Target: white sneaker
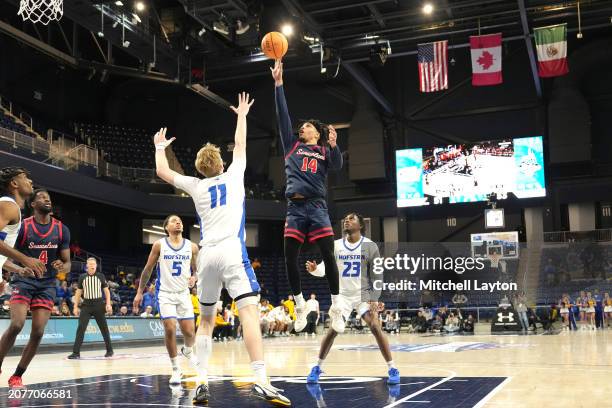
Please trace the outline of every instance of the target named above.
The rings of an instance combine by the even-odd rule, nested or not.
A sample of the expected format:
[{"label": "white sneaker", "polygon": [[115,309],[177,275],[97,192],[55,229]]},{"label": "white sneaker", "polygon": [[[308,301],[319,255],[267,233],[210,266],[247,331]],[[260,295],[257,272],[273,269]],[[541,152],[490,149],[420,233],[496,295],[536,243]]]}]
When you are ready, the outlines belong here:
[{"label": "white sneaker", "polygon": [[173,370],[173,372],[169,382],[170,385],[180,385],[181,383],[181,372],[178,370]]},{"label": "white sneaker", "polygon": [[296,315],[296,321],[295,319],[294,329],[296,333],[302,332],[306,326],[307,325],[307,321],[306,317],[307,315],[307,311],[305,307],[301,309],[296,307],[295,311]]},{"label": "white sneaker", "polygon": [[331,321],[331,326],[334,331],[339,334],[344,332],[345,328],[345,323],[341,308],[336,305],[332,304],[329,310],[329,314]]},{"label": "white sneaker", "polygon": [[192,348],[192,351],[188,353],[185,351],[185,347],[183,345],[180,350],[181,355],[182,355],[189,360],[189,361],[196,370],[199,365],[199,362],[196,355],[195,354]]},{"label": "white sneaker", "polygon": [[277,388],[268,383],[267,384],[258,382],[258,383],[253,384],[251,391],[251,395],[257,398],[264,400],[273,405],[280,406],[291,406],[290,400],[282,394],[283,390]]}]

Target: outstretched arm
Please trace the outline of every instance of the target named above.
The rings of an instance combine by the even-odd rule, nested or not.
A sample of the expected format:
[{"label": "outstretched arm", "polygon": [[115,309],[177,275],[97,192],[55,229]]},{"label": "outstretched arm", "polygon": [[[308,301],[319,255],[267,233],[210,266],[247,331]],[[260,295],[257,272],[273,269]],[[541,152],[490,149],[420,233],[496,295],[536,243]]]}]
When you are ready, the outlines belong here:
[{"label": "outstretched arm", "polygon": [[331,170],[339,170],[342,168],[343,162],[342,154],[338,145],[337,144],[337,133],[334,127],[330,125],[328,128],[329,132],[328,140],[330,147],[330,155],[329,166]]},{"label": "outstretched arm", "polygon": [[284,152],[287,153],[290,151],[297,140],[297,137],[293,134],[292,125],[288,110],[286,99],[284,94],[283,79],[283,64],[280,60],[276,60],[275,63],[274,68],[271,68],[272,76],[275,82],[275,100],[277,120],[278,125]]},{"label": "outstretched arm", "polygon": [[174,186],[174,177],[180,174],[170,169],[165,150],[175,139],[174,137],[170,139],[166,139],[166,134],[167,128],[162,128],[154,135],[154,142],[156,151],[155,153],[156,173],[159,178]]},{"label": "outstretched arm", "polygon": [[235,143],[233,151],[233,161],[240,159],[246,161],[246,148],[247,126],[246,118],[253,103],[254,103],[254,99],[250,100],[249,94],[245,92],[239,93],[239,100],[238,107],[231,106],[231,108],[237,115],[237,121],[235,135]]}]

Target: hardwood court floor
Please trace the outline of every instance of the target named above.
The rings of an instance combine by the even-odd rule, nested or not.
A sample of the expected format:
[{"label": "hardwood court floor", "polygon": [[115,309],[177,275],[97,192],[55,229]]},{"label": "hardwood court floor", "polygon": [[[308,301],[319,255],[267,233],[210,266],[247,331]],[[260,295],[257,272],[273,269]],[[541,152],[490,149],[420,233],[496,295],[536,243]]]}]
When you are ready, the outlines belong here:
[{"label": "hardwood court floor", "polygon": [[[374,338],[368,334],[347,334],[339,336],[323,368],[325,373],[319,387],[307,387],[304,380],[316,358],[320,337],[298,337],[266,339],[264,343],[267,366],[275,385],[285,389],[294,406],[305,407],[445,407],[597,407],[612,406],[612,330],[601,331],[563,332],[556,335],[502,336],[481,335],[471,336],[430,336],[402,334],[389,337],[402,379],[400,387],[388,387],[385,382],[387,368],[375,344]],[[0,390],[0,406],[32,407],[37,406],[190,406],[194,387],[188,378],[182,389],[168,388],[169,364],[164,347],[117,348],[113,359],[102,359],[103,351],[82,353],[82,360],[66,360],[67,352],[43,354],[35,358],[23,378],[29,390],[55,389],[70,390],[70,398],[45,398],[32,394],[15,398],[6,387]],[[247,354],[242,342],[215,343],[210,365],[213,399],[209,406],[227,407],[246,406],[262,407],[266,405],[248,398],[248,390],[231,380],[251,374]],[[4,385],[16,366],[19,357],[7,357],[3,363],[0,384]],[[186,361],[181,361],[187,375],[192,374]]]}]

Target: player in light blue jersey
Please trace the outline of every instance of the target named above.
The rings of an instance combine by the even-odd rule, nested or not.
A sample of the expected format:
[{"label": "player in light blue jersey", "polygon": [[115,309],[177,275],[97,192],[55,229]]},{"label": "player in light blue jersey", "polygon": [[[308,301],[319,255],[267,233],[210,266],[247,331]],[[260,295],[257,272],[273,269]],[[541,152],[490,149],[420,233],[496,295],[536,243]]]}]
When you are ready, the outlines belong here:
[{"label": "player in light blue jersey", "polygon": [[[353,309],[357,311],[357,317],[363,319],[368,325],[388,366],[388,378],[387,383],[391,386],[398,386],[400,379],[399,372],[394,363],[388,340],[381,327],[378,317],[378,301],[380,293],[372,288],[374,259],[380,257],[379,250],[376,244],[362,234],[365,227],[363,217],[355,213],[349,213],[343,220],[343,228],[344,236],[334,242],[334,254],[340,274],[339,306],[341,307],[343,318],[347,320]],[[331,326],[321,344],[317,363],[312,369],[307,379],[308,384],[315,384],[319,382],[319,377],[323,372],[321,368],[331,348],[338,333]],[[322,277],[325,273],[325,263],[318,264],[309,260],[306,264],[307,271],[315,276]]]},{"label": "player in light blue jersey", "polygon": [[140,279],[139,287],[133,302],[133,311],[137,313],[142,302],[143,294],[147,286],[153,270],[155,266],[157,271],[156,293],[165,332],[165,343],[172,365],[172,375],[170,379],[170,385],[179,385],[181,381],[181,374],[177,357],[176,334],[177,319],[184,338],[184,345],[181,349],[181,353],[197,368],[197,360],[193,352],[193,347],[195,340],[195,329],[193,305],[191,301],[189,288],[194,286],[196,281],[196,260],[199,250],[197,245],[182,237],[183,225],[181,218],[176,215],[170,215],[164,220],[163,227],[168,236],[156,241],[153,245]]},{"label": "player in light blue jersey", "polygon": [[215,325],[216,307],[222,287],[225,287],[236,303],[245,343],[256,379],[251,391],[252,395],[275,405],[290,406],[291,402],[270,384],[263,358],[263,347],[260,329],[257,296],[260,288],[249,260],[245,242],[245,201],[244,174],[246,167],[246,117],[253,102],[245,92],[239,95],[239,107],[231,107],[237,117],[232,163],[225,172],[220,150],[217,146],[207,143],[197,154],[195,167],[204,178],[189,177],[181,175],[170,169],[165,153],[166,149],[175,138],[166,139],[166,128],[159,131],[154,137],[157,175],[165,181],[188,193],[193,200],[200,223],[201,239],[200,243],[201,251],[197,259],[198,295],[201,306],[201,319],[196,338],[196,353],[199,361],[198,376],[199,383],[193,400],[193,404],[207,404],[210,398],[208,383],[208,362],[212,349],[212,333]]}]

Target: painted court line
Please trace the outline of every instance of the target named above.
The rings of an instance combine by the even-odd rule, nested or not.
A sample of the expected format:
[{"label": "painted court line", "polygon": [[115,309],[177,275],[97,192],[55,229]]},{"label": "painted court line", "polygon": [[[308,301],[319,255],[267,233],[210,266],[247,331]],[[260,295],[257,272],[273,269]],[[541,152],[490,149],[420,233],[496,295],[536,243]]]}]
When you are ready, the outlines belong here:
[{"label": "painted court line", "polygon": [[480,401],[472,408],[481,408],[504,386],[512,379],[512,377],[508,377],[490,392]]},{"label": "painted court line", "polygon": [[386,405],[382,408],[391,408],[401,404],[406,401],[410,400],[410,399],[427,391],[456,377],[456,373],[451,371],[452,375],[441,380],[429,386],[424,388],[398,400],[391,404]]}]

